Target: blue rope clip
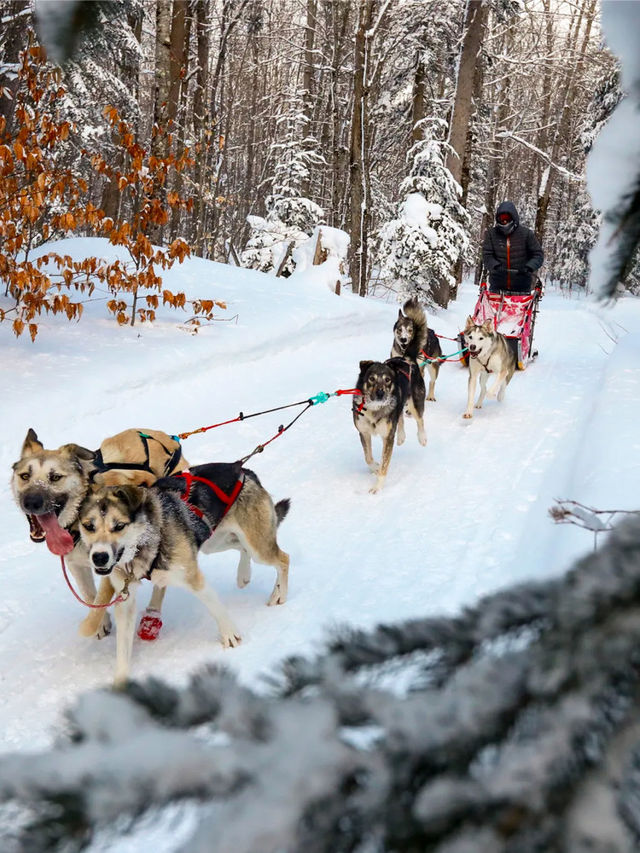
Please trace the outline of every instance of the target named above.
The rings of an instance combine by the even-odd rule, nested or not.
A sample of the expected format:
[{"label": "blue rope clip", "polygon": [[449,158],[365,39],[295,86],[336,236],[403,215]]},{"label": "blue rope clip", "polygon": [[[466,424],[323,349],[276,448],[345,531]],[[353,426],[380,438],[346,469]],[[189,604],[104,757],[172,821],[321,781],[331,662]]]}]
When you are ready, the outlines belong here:
[{"label": "blue rope clip", "polygon": [[325,392],[321,392],[309,398],[309,402],[313,405],[315,405],[326,402],[333,394]]}]

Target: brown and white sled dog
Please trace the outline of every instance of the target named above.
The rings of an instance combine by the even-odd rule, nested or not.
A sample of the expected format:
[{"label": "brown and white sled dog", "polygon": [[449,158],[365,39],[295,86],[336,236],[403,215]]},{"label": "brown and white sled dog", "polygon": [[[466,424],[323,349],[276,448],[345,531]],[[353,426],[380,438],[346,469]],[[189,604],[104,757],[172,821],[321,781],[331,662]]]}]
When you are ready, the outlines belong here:
[{"label": "brown and white sled dog", "polygon": [[[275,565],[278,576],[268,604],[283,604],[287,596],[289,556],[279,549],[276,538],[277,525],[288,513],[289,501],[284,500],[275,505],[253,472],[237,467],[243,476],[243,484],[236,500],[221,520],[214,493],[199,484],[187,503],[181,491],[180,477],[162,479],[149,489],[132,486],[91,488],[79,511],[80,533],[95,573],[109,577],[117,594],[126,591],[128,598],[114,604],[117,655],[115,684],[120,685],[128,679],[135,625],[135,593],[140,582],[147,577],[160,589],[173,585],[191,590],[204,604],[216,620],[224,647],[237,646],[241,637],[214,590],[206,582],[197,562],[198,550],[209,538],[221,537],[218,544],[238,548],[238,540],[258,562]],[[85,621],[85,633],[93,633],[100,617],[91,612]],[[203,465],[190,469],[202,477],[209,475],[209,470],[235,466]],[[219,525],[211,537],[211,530],[219,521]],[[110,598],[95,603],[107,604]]]},{"label": "brown and white sled dog", "polygon": [[[93,480],[111,483],[151,484],[159,477],[184,470],[189,466],[177,441],[162,431],[129,429],[105,440],[98,451],[92,451],[75,444],[66,444],[56,449],[46,450],[33,429],[29,429],[22,447],[20,458],[13,466],[12,489],[17,505],[29,520],[31,538],[38,543],[46,540],[49,550],[58,555],[67,555],[67,563],[84,600],[92,602],[97,594],[86,548],[81,542],[78,527],[78,512]],[[105,612],[95,632],[99,638],[110,632],[110,617]],[[112,592],[110,582],[104,583],[106,596]],[[150,607],[156,606],[153,596]]]},{"label": "brown and white sled dog", "polygon": [[[472,418],[477,381],[480,380],[480,394],[474,408],[481,408],[485,395],[502,401],[507,386],[514,374],[516,367],[515,356],[505,337],[493,329],[493,320],[489,319],[480,326],[469,315],[464,331],[465,344],[468,348],[469,364],[468,396],[467,405],[463,418]],[[496,377],[492,387],[487,391],[487,382],[490,373],[495,373]]]},{"label": "brown and white sled dog", "polygon": [[[439,341],[435,333],[428,326],[425,312],[415,297],[406,301],[398,313],[398,317],[393,327],[394,339],[390,355],[412,361],[419,365],[422,374],[424,375],[425,362],[422,351],[431,359],[442,356],[442,352]],[[440,367],[440,361],[427,362],[430,381],[426,400],[435,401],[435,383],[437,379]]]},{"label": "brown and white sled dog", "polygon": [[[424,424],[425,386],[421,372],[414,362],[395,357],[384,362],[360,361],[360,372],[356,386],[362,393],[353,397],[352,411],[354,423],[360,437],[366,463],[377,476],[376,484],[369,490],[376,494],[384,484],[392,454],[396,433],[398,446],[405,442],[404,413],[416,419],[419,443],[425,447],[427,440]],[[383,446],[381,464],[374,463],[372,452],[372,438],[376,435],[382,438]]]}]

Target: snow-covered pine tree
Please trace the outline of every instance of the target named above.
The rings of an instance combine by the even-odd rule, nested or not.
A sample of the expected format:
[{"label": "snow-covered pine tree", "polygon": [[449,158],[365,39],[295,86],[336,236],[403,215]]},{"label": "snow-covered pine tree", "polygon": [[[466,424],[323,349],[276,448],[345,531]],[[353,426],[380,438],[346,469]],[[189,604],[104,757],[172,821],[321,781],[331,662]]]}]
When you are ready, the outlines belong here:
[{"label": "snow-covered pine tree", "polygon": [[82,697],[69,715],[66,737],[43,752],[0,755],[0,847],[10,853],[69,853],[83,849],[121,849],[125,836],[131,850],[148,847],[149,829],[178,824],[181,830],[173,850],[194,853],[233,850],[237,853],[378,853],[560,853],[637,851],[640,838],[640,728],[638,721],[640,678],[640,518],[634,514],[616,528],[600,549],[577,562],[566,576],[521,584],[492,594],[456,616],[423,618],[366,631],[342,631],[317,659],[290,658],[274,679],[277,695],[253,692],[221,668],[207,667],[179,688],[155,679],[128,685],[126,692],[95,691]]},{"label": "snow-covered pine tree", "polygon": [[[587,288],[590,273],[589,254],[596,243],[602,217],[594,209],[586,189],[580,186],[567,212],[561,213],[553,248],[548,257],[548,270],[552,280],[569,289],[574,287]],[[583,152],[588,155],[596,138],[616,107],[623,95],[620,85],[619,66],[613,57],[604,56],[604,74],[598,69],[599,77],[595,82],[594,94],[579,127],[578,135]]]},{"label": "snow-covered pine tree", "polygon": [[585,190],[581,190],[577,195],[570,212],[560,224],[557,232],[551,266],[548,270],[551,279],[564,288],[586,288],[589,280],[589,253],[597,241],[600,219],[599,215],[594,211],[589,198]]},{"label": "snow-covered pine tree", "polygon": [[271,145],[270,158],[273,163],[272,190],[265,200],[266,217],[248,216],[247,220],[250,227],[250,235],[241,257],[241,265],[267,272],[280,269],[281,274],[289,275],[295,266],[291,253],[294,248],[309,237],[315,227],[325,216],[321,207],[303,195],[303,187],[308,186],[311,167],[325,162],[317,150],[317,142],[307,134],[307,117],[302,107],[301,98],[303,94],[296,85],[292,85],[284,102],[282,112],[277,118],[278,138]]},{"label": "snow-covered pine tree", "polygon": [[379,250],[383,275],[398,281],[400,299],[415,296],[428,304],[448,305],[450,288],[455,286],[454,267],[468,244],[469,216],[458,201],[460,188],[445,165],[448,147],[445,141],[446,122],[437,118],[423,119],[424,137],[409,150],[407,157],[412,163],[410,175],[401,183],[401,190],[405,198],[398,204],[398,216],[380,229]]},{"label": "snow-covered pine tree", "polygon": [[640,24],[640,6],[634,3],[602,3],[602,25],[605,39],[610,48],[621,60],[621,85],[627,94],[616,108],[589,155],[587,166],[589,188],[594,204],[602,209],[604,218],[598,241],[590,257],[593,272],[592,285],[604,298],[613,296],[636,277],[640,239],[640,146],[637,121],[640,86],[640,67],[638,60],[636,37]]}]

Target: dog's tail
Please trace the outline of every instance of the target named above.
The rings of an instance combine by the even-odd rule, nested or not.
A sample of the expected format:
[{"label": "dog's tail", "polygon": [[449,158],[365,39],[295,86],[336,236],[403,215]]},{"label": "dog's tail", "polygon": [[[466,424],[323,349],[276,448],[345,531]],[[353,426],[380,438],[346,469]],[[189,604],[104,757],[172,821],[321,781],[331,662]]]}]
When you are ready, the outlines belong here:
[{"label": "dog's tail", "polygon": [[290,499],[286,498],[279,501],[275,504],[275,510],[277,518],[277,524],[279,525],[286,517],[289,511],[290,507]]},{"label": "dog's tail", "polygon": [[419,357],[420,351],[424,349],[427,342],[428,328],[426,316],[424,311],[417,298],[413,297],[404,303],[402,310],[405,315],[414,323],[414,335],[405,352],[405,357],[415,360]]}]

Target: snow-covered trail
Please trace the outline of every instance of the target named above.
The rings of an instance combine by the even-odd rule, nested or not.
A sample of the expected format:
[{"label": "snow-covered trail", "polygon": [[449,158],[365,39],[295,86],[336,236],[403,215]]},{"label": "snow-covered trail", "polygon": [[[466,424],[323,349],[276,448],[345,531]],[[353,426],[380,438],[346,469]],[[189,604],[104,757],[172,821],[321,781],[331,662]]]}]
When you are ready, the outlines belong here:
[{"label": "snow-covered trail", "polygon": [[[337,624],[370,625],[433,613],[451,612],[506,583],[557,572],[558,530],[547,517],[547,508],[572,482],[599,384],[609,360],[603,348],[606,338],[597,316],[585,303],[547,294],[537,328],[538,362],[513,379],[502,404],[489,400],[470,422],[461,418],[466,402],[466,372],[456,364],[443,365],[436,390],[437,402],[427,404],[427,448],[420,447],[410,420],[405,445],[395,449],[385,489],[376,496],[367,493],[372,482],[350,414],[350,398],[337,398],[314,408],[250,464],[276,499],[291,496],[293,509],[280,530],[280,544],[291,554],[290,599],[284,607],[264,606],[275,578],[271,567],[254,566],[253,583],[243,591],[235,588],[235,552],[201,558],[204,567],[244,637],[240,649],[223,652],[214,623],[195,598],[174,589],[166,596],[162,637],[154,644],[135,643],[133,676],[154,674],[180,682],[199,664],[213,661],[227,664],[250,681],[287,655],[312,652]],[[18,406],[12,416],[13,436],[0,446],[7,466],[16,458],[27,425],[35,426],[48,447],[70,439],[92,446],[102,437],[129,426],[156,427],[175,433],[330,390],[354,386],[360,358],[387,358],[397,306],[345,299],[339,313],[323,318],[321,298],[315,320],[315,307],[238,329],[195,341],[186,337],[166,345],[146,332],[147,347],[138,359],[135,338],[129,339],[130,354],[102,339],[97,352],[65,356],[63,369],[41,356],[52,379],[39,390],[37,407]],[[29,542],[25,524],[6,493],[2,497],[0,565],[5,590],[0,600],[0,749],[38,749],[48,742],[62,710],[81,690],[109,683],[115,659],[114,636],[98,643],[77,637],[76,626],[84,614],[64,585],[56,557]],[[191,463],[237,459],[273,433],[296,413],[294,409],[190,437],[184,450]],[[436,331],[452,335],[473,306],[476,291],[467,287],[451,310],[431,320]],[[145,605],[150,589],[142,588],[138,607]],[[445,353],[457,347],[445,340]]]}]

